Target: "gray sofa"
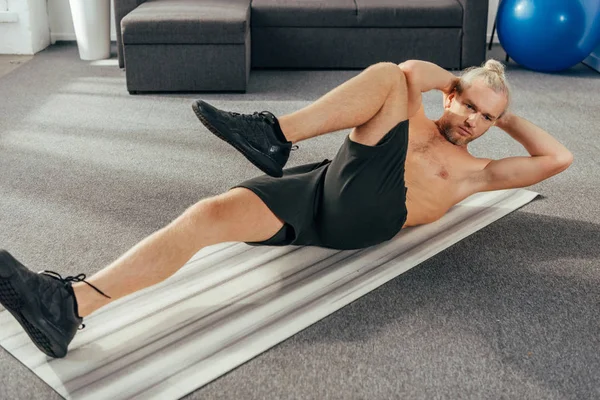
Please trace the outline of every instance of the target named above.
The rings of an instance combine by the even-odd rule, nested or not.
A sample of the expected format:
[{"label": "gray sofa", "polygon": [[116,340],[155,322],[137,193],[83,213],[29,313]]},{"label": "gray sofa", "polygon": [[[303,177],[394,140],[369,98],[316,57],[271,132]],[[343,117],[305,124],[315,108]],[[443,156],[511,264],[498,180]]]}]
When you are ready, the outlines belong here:
[{"label": "gray sofa", "polygon": [[126,70],[127,88],[130,93],[145,92],[176,92],[228,91],[245,92],[251,69],[263,68],[338,69],[361,69],[380,61],[402,62],[408,59],[420,59],[433,62],[447,69],[461,69],[482,63],[485,58],[488,0],[189,0],[114,0],[119,65]]}]

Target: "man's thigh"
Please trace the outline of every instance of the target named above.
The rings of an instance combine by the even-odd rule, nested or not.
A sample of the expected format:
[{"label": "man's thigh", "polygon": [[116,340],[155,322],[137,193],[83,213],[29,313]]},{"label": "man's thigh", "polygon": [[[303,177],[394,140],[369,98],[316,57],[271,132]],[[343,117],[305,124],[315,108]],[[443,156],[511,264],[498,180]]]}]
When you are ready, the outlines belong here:
[{"label": "man's thigh", "polygon": [[381,109],[367,122],[357,127],[353,128],[349,136],[351,141],[363,144],[369,146],[375,146],[391,129],[404,120],[408,119],[408,98],[406,84],[400,69],[398,82],[390,93]]},{"label": "man's thigh", "polygon": [[211,209],[213,216],[218,223],[220,232],[222,236],[219,241],[261,242],[270,238],[278,232],[283,226],[284,222],[275,215],[261,199],[261,198],[252,191],[246,188],[236,187],[222,194],[212,198],[213,204]]},{"label": "man's thigh", "polygon": [[381,143],[370,143],[366,144],[355,142],[348,137],[330,164],[324,180],[318,223],[320,238],[326,246],[343,249],[364,247],[387,240],[399,231],[406,217],[406,189],[404,177],[408,143],[409,121],[405,119],[383,133]]}]

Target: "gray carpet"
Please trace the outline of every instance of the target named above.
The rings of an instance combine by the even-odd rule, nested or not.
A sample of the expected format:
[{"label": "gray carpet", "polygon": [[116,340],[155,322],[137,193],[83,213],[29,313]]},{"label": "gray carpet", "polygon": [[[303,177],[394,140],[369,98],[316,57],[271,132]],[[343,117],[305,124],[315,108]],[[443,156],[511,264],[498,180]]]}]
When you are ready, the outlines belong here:
[{"label": "gray carpet", "polygon": [[[244,398],[369,399],[407,398],[414,399],[592,399],[600,397],[600,321],[597,312],[600,301],[600,206],[598,200],[600,74],[583,65],[558,74],[538,74],[509,63],[508,74],[514,88],[514,111],[549,131],[574,154],[574,164],[565,172],[529,188],[542,194],[541,198],[476,233],[185,398],[190,399]],[[0,79],[0,247],[8,250],[33,270],[50,269],[65,275],[93,274],[145,237],[166,224],[199,199],[219,194],[242,180],[262,174],[234,150],[201,127],[190,107],[193,98],[202,98],[221,108],[243,112],[268,110],[279,116],[299,109],[361,71],[253,71],[247,94],[157,94],[130,96],[125,89],[124,73],[115,66],[100,66],[79,60],[75,43],[58,43]],[[0,348],[0,398],[33,399],[60,399],[57,394],[6,352]],[[333,157],[349,129],[301,142],[287,165],[292,166]],[[528,154],[517,142],[495,127],[469,147],[474,155],[494,158]],[[424,96],[427,116],[437,118],[441,112],[441,94],[432,91]],[[490,54],[503,61],[504,53],[496,48]]]}]

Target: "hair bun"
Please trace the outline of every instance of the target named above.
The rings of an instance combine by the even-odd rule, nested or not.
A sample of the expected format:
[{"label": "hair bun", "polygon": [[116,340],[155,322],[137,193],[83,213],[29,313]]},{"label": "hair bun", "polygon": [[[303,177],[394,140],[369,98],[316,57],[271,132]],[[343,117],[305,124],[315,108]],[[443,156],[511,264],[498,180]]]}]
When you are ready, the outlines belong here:
[{"label": "hair bun", "polygon": [[487,60],[484,66],[485,69],[495,72],[502,76],[504,75],[505,70],[505,66],[501,63],[499,61],[492,59],[488,59],[490,60]]}]

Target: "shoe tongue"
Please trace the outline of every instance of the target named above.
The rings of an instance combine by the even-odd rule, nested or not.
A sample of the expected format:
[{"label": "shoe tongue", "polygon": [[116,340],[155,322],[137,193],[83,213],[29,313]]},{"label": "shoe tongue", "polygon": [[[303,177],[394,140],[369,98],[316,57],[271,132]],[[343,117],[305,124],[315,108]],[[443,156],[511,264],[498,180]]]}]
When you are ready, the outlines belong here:
[{"label": "shoe tongue", "polygon": [[275,116],[271,113],[267,111],[263,111],[259,114],[262,115],[271,125],[275,124]]}]

